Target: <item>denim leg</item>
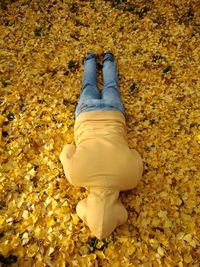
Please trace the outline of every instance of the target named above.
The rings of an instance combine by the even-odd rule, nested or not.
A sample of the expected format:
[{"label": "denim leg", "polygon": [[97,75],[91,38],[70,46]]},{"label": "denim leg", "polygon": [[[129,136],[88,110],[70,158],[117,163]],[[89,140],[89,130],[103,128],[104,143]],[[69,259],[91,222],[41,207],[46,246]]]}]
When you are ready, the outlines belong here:
[{"label": "denim leg", "polygon": [[91,53],[90,52],[84,61],[84,72],[82,80],[82,89],[80,97],[79,102],[84,102],[85,100],[92,99],[97,99],[101,98],[100,93],[97,87],[97,78],[96,59],[95,54]]},{"label": "denim leg", "polygon": [[106,62],[104,62],[103,72],[104,86],[102,94],[98,91],[97,84],[96,61],[95,55],[92,53],[90,53],[84,62],[85,67],[84,69],[83,84],[81,96],[75,111],[75,118],[77,118],[80,113],[85,112],[99,110],[118,110],[125,114],[125,110],[122,102],[120,97],[120,93],[117,86],[117,76],[116,67],[110,54],[105,55]]},{"label": "denim leg", "polygon": [[118,86],[118,77],[116,65],[115,61],[112,55],[112,54],[107,53],[104,57],[103,68],[103,79],[104,85],[101,95],[102,93],[102,99],[109,100],[109,99],[114,101],[115,102],[121,102],[121,97]]}]

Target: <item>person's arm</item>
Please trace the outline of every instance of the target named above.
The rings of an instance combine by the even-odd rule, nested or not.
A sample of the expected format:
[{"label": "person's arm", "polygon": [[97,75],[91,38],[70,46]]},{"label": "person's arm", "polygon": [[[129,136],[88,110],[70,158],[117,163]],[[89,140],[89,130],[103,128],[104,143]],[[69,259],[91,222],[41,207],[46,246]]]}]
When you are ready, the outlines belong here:
[{"label": "person's arm", "polygon": [[137,162],[138,168],[138,176],[139,180],[141,179],[144,168],[143,163],[143,161],[140,155],[137,151],[138,150],[132,149],[130,149],[134,158],[134,160],[138,161]]},{"label": "person's arm", "polygon": [[76,148],[74,144],[66,144],[63,148],[60,154],[59,158],[63,166],[64,172],[66,177],[69,181],[71,184],[71,177],[70,177],[71,175],[72,161],[71,162],[72,157],[76,150]]}]

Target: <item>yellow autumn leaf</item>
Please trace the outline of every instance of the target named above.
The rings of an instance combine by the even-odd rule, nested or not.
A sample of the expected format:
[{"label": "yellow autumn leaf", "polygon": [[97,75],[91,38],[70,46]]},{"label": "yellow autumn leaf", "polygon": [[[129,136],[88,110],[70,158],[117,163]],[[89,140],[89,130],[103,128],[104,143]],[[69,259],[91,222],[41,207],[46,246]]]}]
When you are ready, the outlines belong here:
[{"label": "yellow autumn leaf", "polygon": [[33,257],[37,252],[39,249],[39,248],[35,242],[34,244],[30,245],[27,250],[27,254],[29,257]]},{"label": "yellow autumn leaf", "polygon": [[[104,266],[120,267],[133,266],[198,266],[197,249],[199,245],[198,233],[199,229],[199,146],[200,142],[199,123],[199,8],[198,1],[149,1],[124,1],[118,0],[98,1],[31,1],[17,0],[19,1],[0,1],[1,22],[0,27],[0,152],[0,247],[1,261],[16,266],[56,267],[75,266],[85,267]],[[82,188],[71,185],[65,175],[59,156],[64,145],[74,142],[75,111],[80,97],[84,67],[83,60],[90,49],[97,53],[97,86],[100,92],[103,88],[103,52],[111,49],[116,59],[116,64],[119,76],[119,88],[126,113],[128,147],[138,150],[144,162],[144,170],[141,181],[135,189],[120,193],[120,198],[128,213],[128,221],[119,227],[103,240],[97,240],[91,233],[90,229],[76,214],[76,203],[88,196],[90,188]],[[123,153],[119,153],[124,162]],[[120,143],[115,146],[120,150]],[[75,160],[73,164],[76,169]]]}]

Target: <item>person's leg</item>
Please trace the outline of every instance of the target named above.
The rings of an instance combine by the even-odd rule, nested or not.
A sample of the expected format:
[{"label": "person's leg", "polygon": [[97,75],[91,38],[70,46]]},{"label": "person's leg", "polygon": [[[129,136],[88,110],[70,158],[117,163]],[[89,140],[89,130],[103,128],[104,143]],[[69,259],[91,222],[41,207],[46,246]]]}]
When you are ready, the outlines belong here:
[{"label": "person's leg", "polygon": [[123,104],[121,100],[121,96],[118,85],[118,76],[117,69],[114,57],[112,53],[113,52],[107,52],[104,54],[103,65],[103,80],[104,84],[103,89],[101,95],[102,95],[102,99],[106,102],[120,110],[124,113],[125,113],[125,110]]},{"label": "person's leg", "polygon": [[100,93],[97,87],[97,76],[96,61],[96,57],[94,53],[93,52],[89,52],[85,60],[84,61],[84,72],[82,80],[82,89],[80,97],[79,102],[84,102],[85,100],[92,99],[97,99],[101,98]]},{"label": "person's leg", "polygon": [[82,81],[82,88],[79,100],[75,112],[75,117],[77,117],[81,112],[89,110],[91,105],[96,101],[100,101],[101,95],[97,87],[97,76],[96,59],[96,55],[92,51],[88,53],[88,54],[84,61],[84,71]]}]

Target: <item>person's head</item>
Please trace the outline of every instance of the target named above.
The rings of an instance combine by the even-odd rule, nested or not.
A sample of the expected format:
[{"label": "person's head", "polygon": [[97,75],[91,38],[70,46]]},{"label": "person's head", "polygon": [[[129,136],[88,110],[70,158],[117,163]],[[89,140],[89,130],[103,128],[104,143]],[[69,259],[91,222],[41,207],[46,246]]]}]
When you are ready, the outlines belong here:
[{"label": "person's head", "polygon": [[98,239],[102,239],[106,237],[112,233],[116,227],[126,222],[128,216],[127,212],[125,208],[119,199],[119,191],[110,190],[105,188],[106,189],[100,188],[102,189],[97,188],[90,191],[88,198],[81,200],[78,204],[76,210],[79,217],[87,224],[91,231]]}]

